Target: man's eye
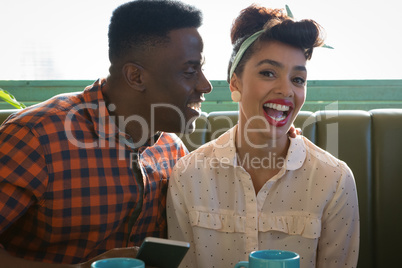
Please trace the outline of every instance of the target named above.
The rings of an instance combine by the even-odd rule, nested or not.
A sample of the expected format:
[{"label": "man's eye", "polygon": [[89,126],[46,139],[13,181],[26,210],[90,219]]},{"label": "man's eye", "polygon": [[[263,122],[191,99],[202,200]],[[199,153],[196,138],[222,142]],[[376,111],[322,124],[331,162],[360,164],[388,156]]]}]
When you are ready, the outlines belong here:
[{"label": "man's eye", "polygon": [[196,74],[196,71],[189,71],[187,72],[183,72],[187,75],[191,75]]},{"label": "man's eye", "polygon": [[198,70],[196,68],[192,67],[188,67],[188,68],[183,71],[185,72],[183,72],[186,77],[191,77],[195,75],[196,75]]}]

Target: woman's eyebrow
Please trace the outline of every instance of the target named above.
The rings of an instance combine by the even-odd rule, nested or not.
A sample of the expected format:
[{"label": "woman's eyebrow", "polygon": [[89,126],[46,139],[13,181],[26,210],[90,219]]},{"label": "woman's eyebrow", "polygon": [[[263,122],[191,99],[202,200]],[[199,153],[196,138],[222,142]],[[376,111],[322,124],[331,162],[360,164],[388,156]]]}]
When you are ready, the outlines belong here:
[{"label": "woman's eyebrow", "polygon": [[263,64],[269,64],[275,66],[275,67],[284,68],[284,65],[279,62],[269,59],[265,59],[263,60],[262,60],[256,64],[256,68],[257,67]]},{"label": "woman's eyebrow", "polygon": [[298,65],[299,66],[295,66],[293,69],[293,70],[307,72],[307,68],[304,66],[302,66]]},{"label": "woman's eyebrow", "polygon": [[[256,66],[257,67],[263,64],[269,64],[276,67],[283,69],[284,67],[285,66],[281,63],[274,60],[268,59],[264,59],[257,63]],[[306,66],[298,65],[294,67],[293,66],[293,70],[300,71],[308,72],[307,71]]]}]

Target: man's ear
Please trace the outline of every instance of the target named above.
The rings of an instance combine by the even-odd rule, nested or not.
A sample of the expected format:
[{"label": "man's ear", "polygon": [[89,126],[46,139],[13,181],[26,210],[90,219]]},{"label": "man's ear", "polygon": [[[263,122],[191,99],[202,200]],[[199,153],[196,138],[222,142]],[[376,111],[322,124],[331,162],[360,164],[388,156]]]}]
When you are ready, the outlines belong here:
[{"label": "man's ear", "polygon": [[142,92],[146,89],[145,84],[143,78],[143,74],[144,70],[140,65],[133,63],[126,63],[123,67],[122,69],[123,75],[129,87],[130,87],[141,92]]}]

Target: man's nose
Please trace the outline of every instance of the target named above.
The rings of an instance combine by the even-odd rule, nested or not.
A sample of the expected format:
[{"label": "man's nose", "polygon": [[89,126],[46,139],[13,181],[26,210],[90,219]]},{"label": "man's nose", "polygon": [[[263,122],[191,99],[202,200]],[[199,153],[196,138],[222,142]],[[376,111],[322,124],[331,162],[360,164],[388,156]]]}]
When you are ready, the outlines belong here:
[{"label": "man's nose", "polygon": [[204,73],[201,73],[200,75],[200,79],[198,83],[196,88],[199,92],[207,94],[211,92],[212,90],[212,86],[209,80],[205,77]]}]

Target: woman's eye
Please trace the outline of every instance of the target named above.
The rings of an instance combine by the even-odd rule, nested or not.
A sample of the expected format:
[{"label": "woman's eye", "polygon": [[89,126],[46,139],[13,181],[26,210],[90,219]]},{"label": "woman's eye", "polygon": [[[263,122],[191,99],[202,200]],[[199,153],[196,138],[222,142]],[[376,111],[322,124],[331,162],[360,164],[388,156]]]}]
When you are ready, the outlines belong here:
[{"label": "woman's eye", "polygon": [[260,74],[267,77],[274,77],[274,73],[271,71],[261,71]]},{"label": "woman's eye", "polygon": [[306,80],[300,77],[297,77],[292,80],[297,84],[302,85],[304,85],[306,81],[304,81]]}]

